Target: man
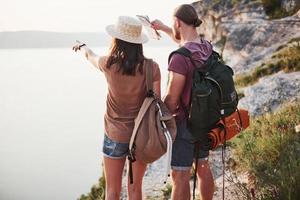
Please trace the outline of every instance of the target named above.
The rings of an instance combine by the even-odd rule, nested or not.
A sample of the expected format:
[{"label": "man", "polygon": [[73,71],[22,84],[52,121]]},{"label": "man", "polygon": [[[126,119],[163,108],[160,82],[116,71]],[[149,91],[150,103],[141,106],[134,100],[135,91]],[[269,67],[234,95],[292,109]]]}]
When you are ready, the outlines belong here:
[{"label": "man", "polygon": [[[164,100],[171,112],[175,114],[177,126],[177,136],[173,145],[172,160],[172,177],[173,183],[172,196],[172,200],[190,200],[190,187],[189,183],[190,177],[190,171],[194,160],[198,162],[198,167],[197,172],[199,191],[201,200],[211,200],[214,192],[214,181],[208,161],[209,152],[200,148],[199,158],[195,158],[195,145],[192,141],[192,137],[187,128],[187,114],[185,108],[189,108],[190,104],[191,89],[193,78],[193,74],[195,67],[189,58],[179,54],[173,54],[170,60],[168,68],[169,72],[169,79],[167,93]],[[196,28],[203,22],[198,17],[194,8],[190,5],[184,4],[175,9],[172,29],[158,20],[153,21],[152,24],[153,28],[160,30],[166,33],[176,42],[181,46],[183,46],[192,52],[192,58],[196,64],[201,66],[208,58],[212,52],[212,45],[207,41],[199,37]]]}]

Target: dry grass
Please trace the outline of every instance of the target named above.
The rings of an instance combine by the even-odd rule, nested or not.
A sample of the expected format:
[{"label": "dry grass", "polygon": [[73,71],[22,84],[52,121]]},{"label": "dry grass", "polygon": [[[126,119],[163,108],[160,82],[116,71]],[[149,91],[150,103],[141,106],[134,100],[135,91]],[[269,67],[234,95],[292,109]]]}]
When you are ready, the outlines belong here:
[{"label": "dry grass", "polygon": [[258,199],[285,199],[289,200],[300,199],[300,145],[300,134],[295,133],[295,126],[300,123],[300,101],[292,105],[289,105],[281,111],[273,114],[269,114],[253,119],[250,127],[242,134],[233,140],[234,158],[240,171],[247,172],[253,175],[255,180],[256,191]]},{"label": "dry grass", "polygon": [[276,73],[282,70],[285,72],[291,72],[300,71],[300,38],[296,38],[292,40],[287,44],[279,47],[275,53],[273,54],[271,58],[266,64],[264,63],[251,72],[246,74],[237,75],[235,78],[235,83],[237,87],[243,87],[251,85],[255,83],[262,77]]}]

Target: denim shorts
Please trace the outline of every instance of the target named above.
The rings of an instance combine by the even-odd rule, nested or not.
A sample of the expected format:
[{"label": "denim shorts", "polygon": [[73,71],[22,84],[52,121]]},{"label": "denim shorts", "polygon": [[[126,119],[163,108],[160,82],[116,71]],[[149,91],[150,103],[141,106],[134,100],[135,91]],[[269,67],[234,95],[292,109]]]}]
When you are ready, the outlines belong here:
[{"label": "denim shorts", "polygon": [[126,157],[128,153],[129,143],[120,143],[113,140],[107,137],[105,133],[103,143],[103,155],[110,158],[117,159],[125,158]]},{"label": "denim shorts", "polygon": [[[172,155],[172,159],[171,163],[172,169],[177,170],[190,170],[193,164],[194,159],[196,159],[195,152],[195,146],[193,142],[192,141],[192,136],[190,132],[188,131],[185,120],[182,122],[177,123],[177,134],[175,140],[173,144]],[[200,149],[198,160],[207,160],[209,155],[209,151],[201,150]]]}]

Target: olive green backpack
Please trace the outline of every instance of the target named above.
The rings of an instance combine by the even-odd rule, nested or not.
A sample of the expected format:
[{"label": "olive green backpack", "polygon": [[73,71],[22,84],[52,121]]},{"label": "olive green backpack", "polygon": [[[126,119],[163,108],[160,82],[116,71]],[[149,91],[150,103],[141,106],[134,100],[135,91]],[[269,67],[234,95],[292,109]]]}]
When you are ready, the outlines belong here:
[{"label": "olive green backpack", "polygon": [[213,51],[211,55],[203,65],[198,66],[191,57],[191,53],[186,47],[181,47],[169,55],[169,62],[173,54],[179,54],[189,58],[195,67],[193,78],[191,95],[189,107],[182,105],[187,116],[187,126],[192,135],[195,142],[200,141],[200,148],[206,150],[210,150],[210,144],[207,136],[209,131],[214,128],[219,120],[233,113],[237,109],[238,99],[233,79],[233,70],[223,62],[220,56],[217,52]]},{"label": "olive green backpack", "polygon": [[[220,125],[219,121],[223,120],[226,127],[225,118],[237,110],[238,98],[233,79],[233,70],[225,64],[218,53],[214,51],[212,53],[204,65],[197,65],[192,58],[192,54],[186,47],[181,47],[169,55],[169,62],[173,54],[179,54],[190,59],[195,68],[193,76],[191,97],[188,107],[181,102],[187,117],[187,127],[193,137],[195,144],[195,149],[196,157],[199,156],[200,149],[207,151],[212,149],[212,142],[208,136],[209,132]],[[224,172],[225,168],[224,157],[224,153],[226,146],[226,140],[225,140],[222,151],[223,171],[223,199],[225,198],[224,187]],[[193,195],[193,199],[195,199],[196,177],[196,172],[194,176]],[[197,172],[198,162],[195,163],[195,170]],[[225,132],[225,138],[226,136],[226,130]]]}]

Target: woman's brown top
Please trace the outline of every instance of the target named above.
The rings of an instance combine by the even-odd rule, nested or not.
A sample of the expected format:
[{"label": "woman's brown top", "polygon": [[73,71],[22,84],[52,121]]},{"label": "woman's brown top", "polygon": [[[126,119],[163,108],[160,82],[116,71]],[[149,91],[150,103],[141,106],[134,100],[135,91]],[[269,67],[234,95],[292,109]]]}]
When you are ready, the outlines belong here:
[{"label": "woman's brown top", "polygon": [[[138,70],[134,76],[130,75],[123,75],[122,72],[118,72],[118,68],[117,64],[113,64],[109,69],[104,66],[108,57],[101,57],[99,63],[99,68],[104,74],[106,78],[108,87],[108,91],[106,103],[106,110],[104,118],[104,123],[105,133],[109,138],[118,142],[129,143],[132,133],[134,126],[134,120],[137,115],[145,97],[146,97],[146,87],[145,64],[143,67],[143,75]],[[160,72],[158,64],[154,62],[153,67],[153,82],[160,80]]]}]

